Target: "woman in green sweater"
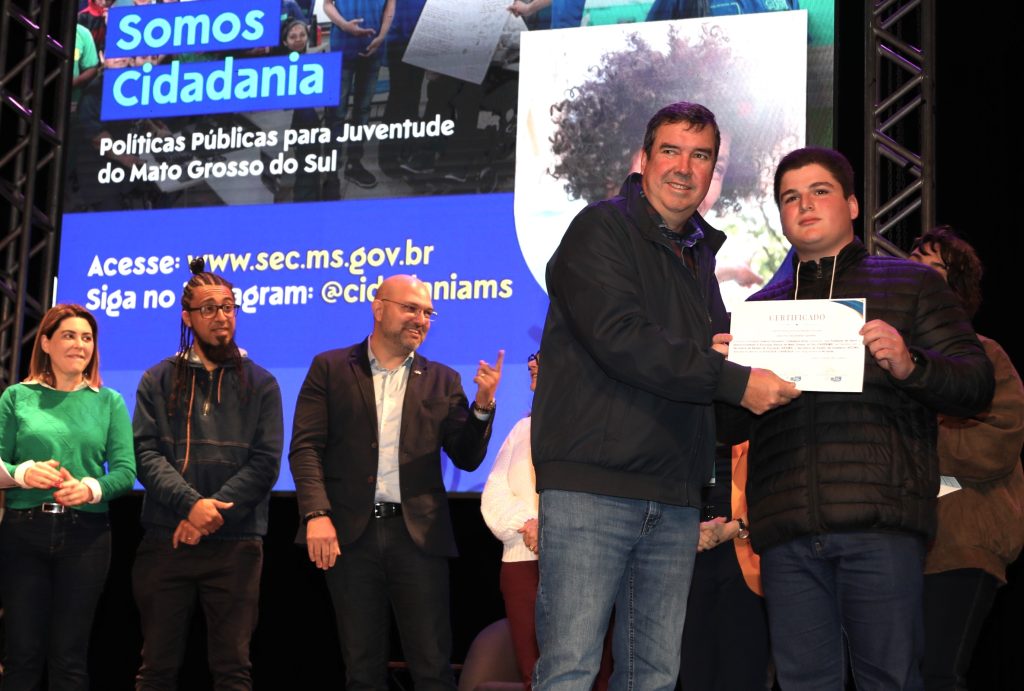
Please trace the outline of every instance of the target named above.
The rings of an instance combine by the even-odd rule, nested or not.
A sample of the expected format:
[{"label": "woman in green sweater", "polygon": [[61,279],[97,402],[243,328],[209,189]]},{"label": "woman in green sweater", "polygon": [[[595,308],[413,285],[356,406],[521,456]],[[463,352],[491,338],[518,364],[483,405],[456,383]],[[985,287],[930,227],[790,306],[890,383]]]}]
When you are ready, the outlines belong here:
[{"label": "woman in green sweater", "polygon": [[28,379],[5,390],[0,398],[0,456],[3,466],[0,479],[17,485],[7,493],[7,512],[0,526],[0,593],[5,609],[6,638],[4,691],[38,688],[44,669],[48,672],[49,689],[88,689],[87,653],[94,612],[103,589],[110,560],[110,535],[106,502],[130,490],[136,477],[131,424],[123,398],[114,390],[101,387],[95,318],[79,305],[57,305],[48,311],[41,324],[33,348]]}]

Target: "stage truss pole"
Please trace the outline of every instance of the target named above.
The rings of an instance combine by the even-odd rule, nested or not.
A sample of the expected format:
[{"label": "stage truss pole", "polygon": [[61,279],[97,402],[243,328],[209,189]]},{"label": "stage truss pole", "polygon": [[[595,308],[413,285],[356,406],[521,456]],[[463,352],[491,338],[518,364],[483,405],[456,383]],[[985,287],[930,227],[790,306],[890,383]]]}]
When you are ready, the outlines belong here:
[{"label": "stage truss pole", "polygon": [[50,304],[64,173],[65,150],[74,47],[76,3],[41,0],[0,0],[0,215],[0,390],[21,378],[38,323]]},{"label": "stage truss pole", "polygon": [[865,112],[864,233],[866,246],[871,253],[904,256],[914,238],[935,225],[934,174],[935,143],[934,138],[935,4],[933,0],[885,0],[875,2],[869,12],[865,56]]}]

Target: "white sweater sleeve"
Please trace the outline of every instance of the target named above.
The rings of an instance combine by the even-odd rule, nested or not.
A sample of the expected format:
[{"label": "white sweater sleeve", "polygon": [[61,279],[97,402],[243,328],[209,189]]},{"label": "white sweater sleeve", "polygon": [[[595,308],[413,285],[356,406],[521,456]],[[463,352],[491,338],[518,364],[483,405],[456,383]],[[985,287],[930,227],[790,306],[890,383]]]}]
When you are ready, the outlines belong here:
[{"label": "white sweater sleeve", "polygon": [[510,479],[513,470],[522,464],[532,464],[532,455],[530,451],[530,417],[518,421],[502,445],[486,482],[481,499],[481,511],[486,523],[494,535],[507,546],[522,545],[522,535],[517,532],[528,519],[537,518],[533,497],[536,487],[516,487]]}]

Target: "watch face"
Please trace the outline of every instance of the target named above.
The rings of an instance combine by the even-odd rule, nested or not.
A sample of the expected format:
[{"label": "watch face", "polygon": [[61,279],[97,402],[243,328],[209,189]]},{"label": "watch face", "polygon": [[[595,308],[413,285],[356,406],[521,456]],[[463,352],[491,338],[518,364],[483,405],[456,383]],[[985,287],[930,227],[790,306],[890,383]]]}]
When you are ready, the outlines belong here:
[{"label": "watch face", "polygon": [[741,529],[736,536],[740,539],[748,539],[749,537],[749,530],[745,529]]}]

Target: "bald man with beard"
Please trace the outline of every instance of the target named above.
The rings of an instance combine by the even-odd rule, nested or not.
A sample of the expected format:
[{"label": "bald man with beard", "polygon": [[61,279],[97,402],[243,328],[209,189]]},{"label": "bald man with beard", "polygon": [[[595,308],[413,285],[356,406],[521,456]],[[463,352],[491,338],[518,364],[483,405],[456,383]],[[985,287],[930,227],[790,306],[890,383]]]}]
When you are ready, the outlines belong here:
[{"label": "bald man with beard", "polygon": [[418,355],[435,315],[428,286],[412,276],[398,275],[383,281],[372,304],[373,331],[362,343],[316,355],[300,391],[295,412],[290,458],[302,524],[298,540],[306,542],[310,560],[323,570],[334,607],[346,672],[346,689],[385,689],[392,609],[416,690],[455,688],[450,666],[451,638],[449,607],[448,558],[458,556],[442,477],[441,450],[462,470],[475,470],[486,456],[504,354],[500,350],[494,367],[481,360],[474,381],[478,385],[473,404],[469,405],[457,371]]}]

